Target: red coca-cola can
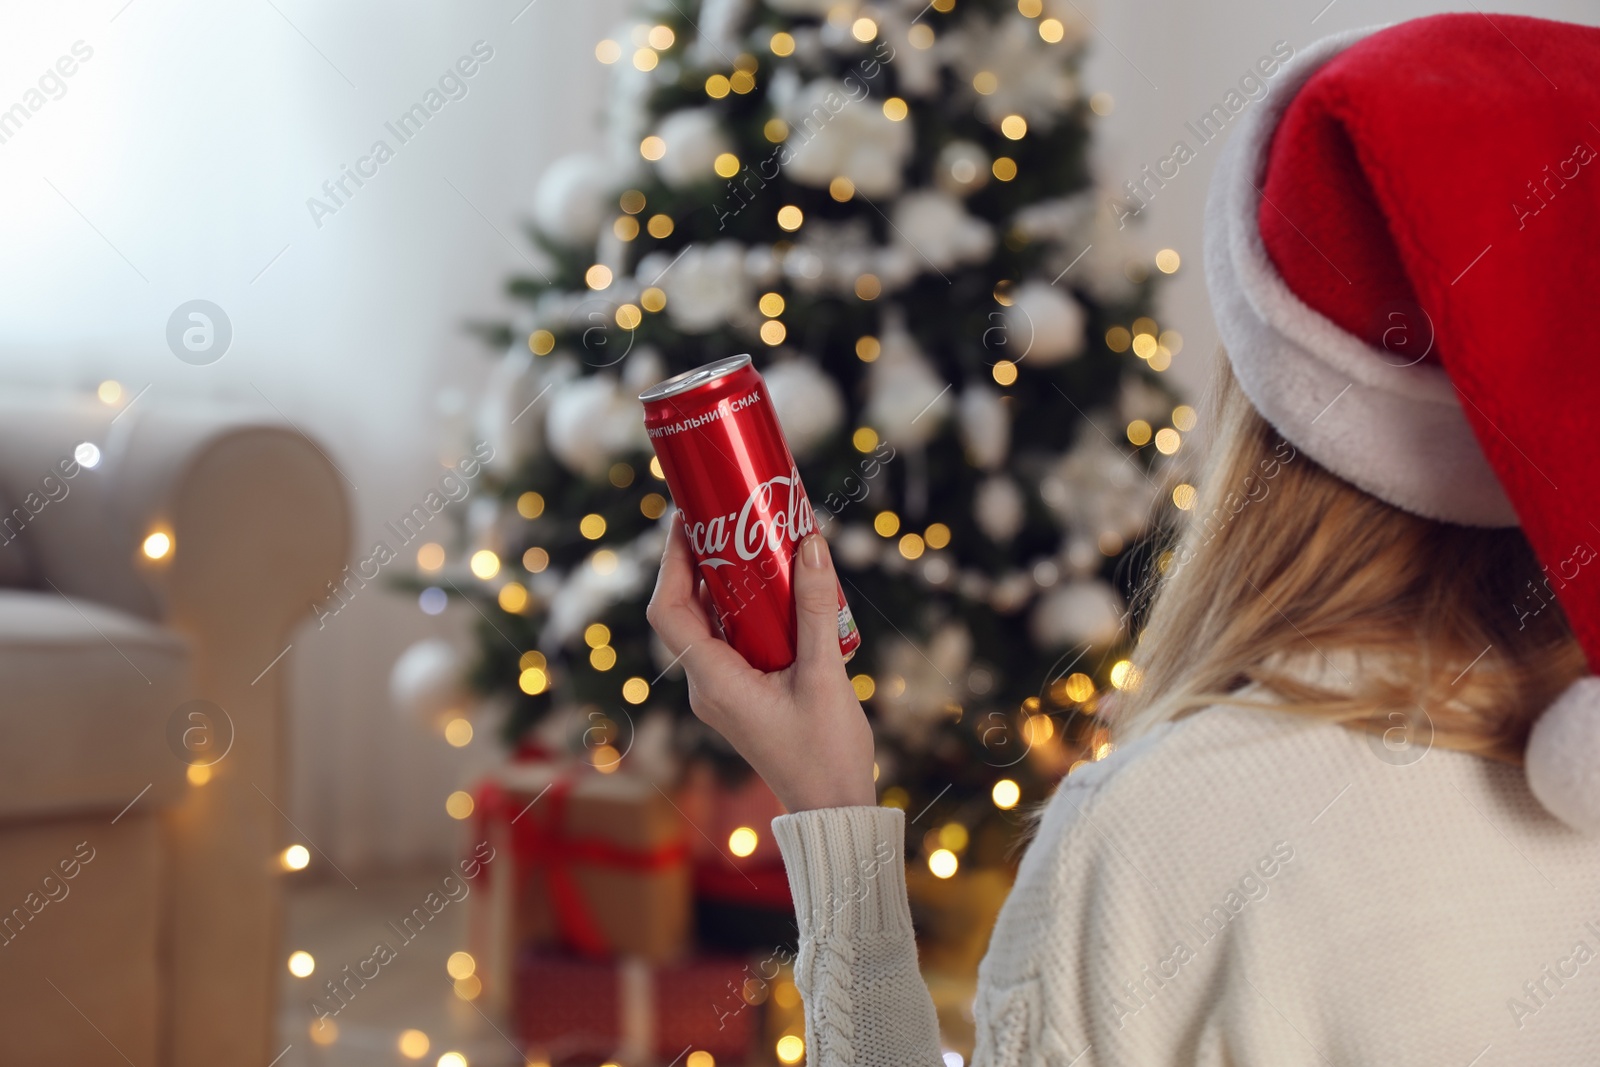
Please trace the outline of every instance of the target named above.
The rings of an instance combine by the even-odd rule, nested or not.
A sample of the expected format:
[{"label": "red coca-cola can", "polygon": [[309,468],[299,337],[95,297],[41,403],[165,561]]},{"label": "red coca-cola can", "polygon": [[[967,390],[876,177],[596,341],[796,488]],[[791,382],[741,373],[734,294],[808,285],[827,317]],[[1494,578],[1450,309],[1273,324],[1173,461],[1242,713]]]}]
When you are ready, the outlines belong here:
[{"label": "red coca-cola can", "polygon": [[[723,359],[669,378],[640,394],[646,429],[682,522],[699,573],[705,580],[725,639],[757,669],[770,672],[789,666],[796,657],[796,619],[791,573],[800,541],[816,528],[815,517],[763,380],[747,354]],[[860,646],[860,634],[841,588],[838,594],[838,631],[841,651],[847,661]]]}]

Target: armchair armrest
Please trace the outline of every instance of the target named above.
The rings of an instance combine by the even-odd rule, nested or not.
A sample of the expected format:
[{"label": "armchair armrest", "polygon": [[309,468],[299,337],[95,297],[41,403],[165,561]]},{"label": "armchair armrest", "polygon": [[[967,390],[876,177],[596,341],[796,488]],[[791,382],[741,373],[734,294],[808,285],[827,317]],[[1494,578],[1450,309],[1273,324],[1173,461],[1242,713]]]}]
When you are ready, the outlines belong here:
[{"label": "armchair armrest", "polygon": [[[165,910],[163,948],[168,1062],[178,1067],[266,1063],[275,1019],[280,902],[274,855],[292,840],[285,795],[283,687],[291,630],[341,570],[351,536],[343,479],[319,447],[299,432],[251,413],[208,405],[164,405],[148,397],[119,414],[85,398],[11,395],[0,401],[0,485],[14,510],[0,519],[0,541],[26,544],[44,590],[89,599],[168,626],[186,639],[191,655],[192,698],[222,707],[232,742],[204,785],[192,787],[163,816]],[[88,470],[72,457],[84,441],[100,449],[100,462]],[[144,552],[145,539],[158,531],[170,538],[163,552]]]},{"label": "armchair armrest", "polygon": [[[0,402],[0,485],[14,510],[0,522],[0,542],[21,537],[46,587],[99,602],[154,621],[250,628],[277,631],[304,614],[342,564],[350,536],[342,480],[319,447],[294,430],[245,410],[203,405],[163,405],[151,398],[119,414],[82,396],[10,395]],[[154,561],[140,550],[147,536],[156,530],[169,534],[174,547]],[[74,450],[85,441],[101,450],[100,463],[88,470],[74,459]]]}]

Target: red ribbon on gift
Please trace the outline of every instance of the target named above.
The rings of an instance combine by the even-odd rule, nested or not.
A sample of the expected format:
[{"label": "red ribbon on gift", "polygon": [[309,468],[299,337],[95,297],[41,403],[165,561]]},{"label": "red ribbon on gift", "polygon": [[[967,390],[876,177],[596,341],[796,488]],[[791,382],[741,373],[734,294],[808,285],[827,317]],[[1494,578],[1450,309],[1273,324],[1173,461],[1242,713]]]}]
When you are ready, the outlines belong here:
[{"label": "red ribbon on gift", "polygon": [[503,821],[509,832],[518,894],[535,868],[543,871],[560,938],[581,954],[592,957],[610,956],[609,944],[576,880],[574,868],[578,863],[645,873],[667,869],[685,859],[688,849],[682,839],[652,849],[636,850],[607,841],[572,837],[565,829],[566,805],[578,778],[573,770],[562,772],[536,799],[517,810],[513,796],[498,781],[486,781],[478,787],[475,808],[479,815],[479,829],[486,836],[490,826]]}]

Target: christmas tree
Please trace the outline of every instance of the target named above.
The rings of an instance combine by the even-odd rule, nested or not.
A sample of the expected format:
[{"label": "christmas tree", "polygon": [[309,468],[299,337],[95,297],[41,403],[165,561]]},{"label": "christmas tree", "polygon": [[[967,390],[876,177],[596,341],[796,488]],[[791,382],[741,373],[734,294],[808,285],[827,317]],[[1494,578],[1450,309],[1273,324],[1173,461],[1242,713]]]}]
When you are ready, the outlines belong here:
[{"label": "christmas tree", "polygon": [[1146,568],[1138,550],[1169,498],[1185,507],[1193,489],[1162,479],[1194,417],[1161,382],[1182,341],[1148,315],[1153,272],[1177,270],[1176,253],[1140,257],[1094,185],[1087,152],[1091,127],[1110,99],[1081,92],[1077,73],[1088,26],[1069,0],[882,2],[709,0],[654,4],[595,56],[613,67],[602,153],[561,159],[540,180],[528,233],[539,268],[508,283],[522,316],[480,330],[507,353],[493,375],[479,430],[496,451],[470,514],[457,592],[475,600],[481,620],[474,687],[504,704],[507,740],[557,736],[603,762],[664,746],[739,765],[691,716],[683,681],[644,621],[670,505],[644,433],[636,393],[669,375],[733,353],[751,352],[766,379],[865,640],[849,671],[878,732],[881,801],[907,809],[914,841],[937,869],[1005,862],[1021,803],[1042,798],[1061,773],[1108,750],[1095,713],[1114,688],[1129,684],[1127,594]]}]

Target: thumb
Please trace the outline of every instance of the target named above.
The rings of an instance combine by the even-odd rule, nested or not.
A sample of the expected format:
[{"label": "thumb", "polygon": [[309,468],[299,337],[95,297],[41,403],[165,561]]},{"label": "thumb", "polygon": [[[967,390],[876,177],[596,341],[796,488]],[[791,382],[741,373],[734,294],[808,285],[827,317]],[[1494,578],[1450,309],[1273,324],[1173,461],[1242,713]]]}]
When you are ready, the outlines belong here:
[{"label": "thumb", "polygon": [[827,542],[820,534],[812,533],[801,542],[796,566],[792,570],[797,622],[797,662],[809,668],[842,662],[838,631],[839,587]]}]

